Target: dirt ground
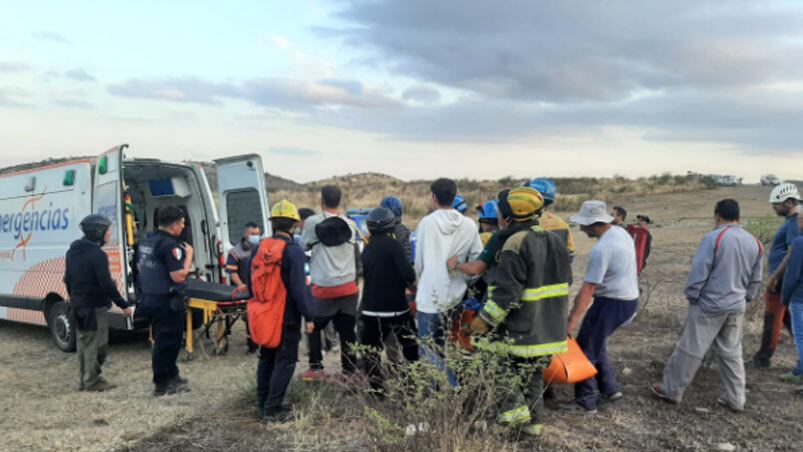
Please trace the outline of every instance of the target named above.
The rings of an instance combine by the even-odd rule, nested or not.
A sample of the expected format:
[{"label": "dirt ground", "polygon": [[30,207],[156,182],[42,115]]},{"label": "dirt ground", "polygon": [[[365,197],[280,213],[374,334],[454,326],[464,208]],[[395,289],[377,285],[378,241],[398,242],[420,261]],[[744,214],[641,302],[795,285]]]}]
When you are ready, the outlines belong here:
[{"label": "dirt ground", "polygon": [[[113,337],[105,377],[120,386],[104,395],[75,392],[77,367],[75,356],[58,351],[43,328],[0,321],[0,450],[108,451],[251,450],[369,450],[371,446],[357,418],[344,408],[342,417],[322,419],[322,412],[331,417],[347,401],[336,394],[317,394],[314,387],[295,381],[289,399],[300,407],[297,420],[286,424],[264,425],[256,421],[253,398],[256,357],[246,355],[241,325],[236,330],[227,356],[201,357],[180,365],[182,374],[191,380],[192,393],[155,399],[151,396],[149,348],[143,336]],[[721,389],[715,368],[702,368],[681,405],[669,405],[652,398],[647,387],[659,378],[686,316],[682,288],[694,250],[704,232],[710,229],[714,202],[729,196],[740,201],[745,219],[771,216],[765,188],[745,187],[617,200],[633,214],[646,213],[655,221],[653,253],[643,279],[645,294],[640,315],[634,323],[615,333],[608,348],[626,397],[595,416],[568,415],[549,409],[544,436],[540,443],[521,444],[520,450],[565,450],[576,449],[637,450],[803,450],[803,397],[792,396],[792,386],[779,382],[776,376],[793,365],[795,353],[789,335],[785,332],[771,370],[748,369],[748,405],[745,412],[736,416],[715,403]],[[758,346],[762,315],[760,302],[749,307],[744,343],[746,357],[752,356]],[[581,275],[592,241],[574,232],[579,246],[574,272]],[[559,400],[570,400],[570,388],[558,388]],[[306,370],[305,356],[301,356],[299,371]]]}]

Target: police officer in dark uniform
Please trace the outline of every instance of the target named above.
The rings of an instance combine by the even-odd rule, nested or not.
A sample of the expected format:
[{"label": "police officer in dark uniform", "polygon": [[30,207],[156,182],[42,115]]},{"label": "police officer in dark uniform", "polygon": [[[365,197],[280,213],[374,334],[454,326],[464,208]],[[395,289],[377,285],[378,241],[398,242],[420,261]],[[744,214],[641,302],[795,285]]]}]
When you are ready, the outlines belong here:
[{"label": "police officer in dark uniform", "polygon": [[139,277],[141,296],[141,310],[149,319],[155,341],[152,350],[153,381],[155,385],[154,396],[190,391],[187,380],[180,377],[176,361],[181,348],[185,322],[185,307],[181,295],[193,261],[193,248],[188,244],[177,241],[185,226],[185,216],[182,210],[174,206],[167,206],[159,210],[158,230],[150,233],[139,245]]}]

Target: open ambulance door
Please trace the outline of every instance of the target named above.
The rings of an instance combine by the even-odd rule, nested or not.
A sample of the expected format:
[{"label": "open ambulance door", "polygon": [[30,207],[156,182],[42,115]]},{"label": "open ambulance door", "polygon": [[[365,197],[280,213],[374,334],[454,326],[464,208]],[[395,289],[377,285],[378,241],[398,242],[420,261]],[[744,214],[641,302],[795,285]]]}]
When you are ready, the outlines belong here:
[{"label": "open ambulance door", "polygon": [[[116,283],[121,295],[127,300],[126,279],[127,267],[124,236],[123,173],[122,167],[123,157],[123,151],[128,147],[127,143],[112,148],[101,154],[95,162],[93,182],[92,212],[105,216],[111,221],[111,239],[102,247],[108,256],[111,276]],[[116,319],[110,319],[111,326],[126,329],[130,327],[122,316],[114,316]],[[121,323],[117,325],[118,317]],[[114,306],[114,310],[120,309]]]},{"label": "open ambulance door", "polygon": [[269,221],[268,200],[264,173],[261,156],[254,154],[236,156],[215,160],[217,167],[220,223],[221,235],[226,253],[240,242],[246,224],[252,222],[259,226],[264,237],[272,234]]}]

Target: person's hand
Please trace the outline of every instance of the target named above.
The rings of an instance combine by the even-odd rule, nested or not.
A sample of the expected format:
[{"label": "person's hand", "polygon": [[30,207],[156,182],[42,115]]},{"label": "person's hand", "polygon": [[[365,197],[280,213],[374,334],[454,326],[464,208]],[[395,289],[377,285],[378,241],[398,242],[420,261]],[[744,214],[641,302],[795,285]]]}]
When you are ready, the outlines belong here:
[{"label": "person's hand", "polygon": [[489,325],[481,317],[477,316],[471,321],[470,329],[473,332],[487,333],[490,329]]},{"label": "person's hand", "polygon": [[194,255],[194,251],[193,247],[189,244],[185,242],[185,243],[182,244],[182,247],[187,255],[188,256],[192,257]]},{"label": "person's hand", "polygon": [[305,330],[306,334],[312,334],[314,331],[314,323],[312,322],[306,322],[306,325]]},{"label": "person's hand", "polygon": [[770,293],[775,293],[776,291],[778,279],[777,279],[774,274],[767,279],[766,286]]},{"label": "person's hand", "polygon": [[451,271],[455,270],[457,269],[458,261],[458,257],[454,257],[450,258],[447,262],[447,268]]},{"label": "person's hand", "polygon": [[241,283],[237,285],[237,290],[241,290],[240,291],[247,289],[247,284],[241,282]]},{"label": "person's hand", "polygon": [[567,330],[567,335],[571,335],[574,329],[576,322],[577,321],[572,318],[569,318],[568,322],[567,320],[567,325],[566,332]]},{"label": "person's hand", "polygon": [[133,310],[130,308],[132,307],[127,307],[122,311],[125,317],[130,318],[134,317],[133,316]]}]

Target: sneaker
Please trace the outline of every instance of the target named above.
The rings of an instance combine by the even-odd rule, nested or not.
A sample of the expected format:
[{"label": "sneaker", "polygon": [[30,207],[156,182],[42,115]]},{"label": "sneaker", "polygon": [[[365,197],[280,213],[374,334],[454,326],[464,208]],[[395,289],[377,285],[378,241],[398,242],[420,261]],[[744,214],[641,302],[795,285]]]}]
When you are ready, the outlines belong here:
[{"label": "sneaker", "polygon": [[117,385],[109,383],[104,378],[100,378],[96,383],[90,386],[83,389],[84,391],[89,392],[104,392],[113,389],[117,387]]},{"label": "sneaker", "polygon": [[268,423],[284,423],[289,421],[293,419],[292,410],[285,410],[280,408],[275,410],[267,411],[262,415],[262,421]]},{"label": "sneaker", "polygon": [[660,399],[661,399],[674,404],[677,404],[678,402],[670,397],[669,395],[665,393],[660,383],[656,383],[651,386],[651,390],[654,395]]},{"label": "sneaker", "polygon": [[160,397],[168,394],[168,386],[167,384],[163,384],[161,385],[155,385],[154,391],[153,393],[154,397]]},{"label": "sneaker", "polygon": [[718,397],[717,399],[717,403],[735,413],[740,413],[744,411],[744,409],[742,408],[737,408],[733,406],[723,397]]},{"label": "sneaker", "polygon": [[620,400],[624,397],[623,393],[620,391],[615,392],[615,393],[608,395],[603,394],[602,399],[603,403],[614,403]]},{"label": "sneaker", "polygon": [[784,382],[799,385],[803,385],[803,375],[797,375],[792,371],[779,375],[779,379]]},{"label": "sneaker", "polygon": [[572,402],[562,406],[561,411],[568,413],[576,414],[591,415],[596,415],[598,412],[597,408],[588,409],[582,406],[576,402]]},{"label": "sneaker", "polygon": [[530,436],[535,437],[540,437],[542,433],[544,425],[540,423],[532,423],[528,424],[522,428],[522,432]]},{"label": "sneaker", "polygon": [[303,381],[309,382],[316,381],[323,381],[326,377],[326,372],[322,369],[309,369],[303,373],[300,377]]}]

